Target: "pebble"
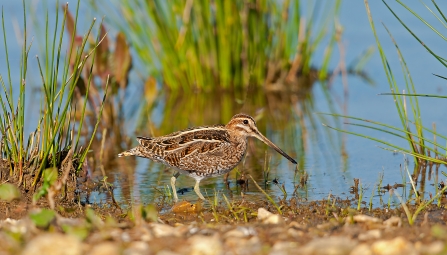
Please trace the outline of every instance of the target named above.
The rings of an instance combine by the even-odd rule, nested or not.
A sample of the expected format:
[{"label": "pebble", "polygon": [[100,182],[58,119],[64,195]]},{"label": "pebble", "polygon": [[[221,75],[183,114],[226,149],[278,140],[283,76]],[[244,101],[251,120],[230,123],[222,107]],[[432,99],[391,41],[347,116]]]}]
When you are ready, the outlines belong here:
[{"label": "pebble", "polygon": [[27,231],[27,222],[26,224],[25,220],[17,220],[9,218],[0,221],[0,229],[7,229],[12,232],[14,233],[25,234]]},{"label": "pebble", "polygon": [[348,254],[353,255],[373,255],[373,253],[369,245],[367,244],[359,244]]},{"label": "pebble", "polygon": [[176,228],[165,224],[156,223],[152,223],[151,222],[150,227],[155,237],[159,238],[162,237],[174,236],[178,236],[180,235],[179,231],[176,230]]},{"label": "pebble", "polygon": [[23,255],[63,255],[77,255],[83,254],[82,249],[82,245],[80,241],[76,238],[72,236],[53,233],[43,233],[38,236],[30,241],[26,246],[22,254]]},{"label": "pebble", "polygon": [[321,254],[340,255],[350,254],[350,252],[354,249],[357,244],[357,241],[351,239],[346,237],[338,237],[334,236],[336,237],[318,238],[314,239],[307,244],[296,253],[299,254],[310,254],[317,255]]},{"label": "pebble", "polygon": [[307,226],[303,224],[301,224],[295,221],[291,221],[293,222],[290,222],[288,226],[290,227],[288,228],[292,228],[300,230],[306,230],[307,228]]},{"label": "pebble", "polygon": [[301,238],[301,237],[305,236],[305,232],[301,230],[298,230],[293,228],[289,228],[287,231],[287,233],[290,237],[295,238]]},{"label": "pebble", "polygon": [[388,227],[401,227],[402,225],[402,220],[401,218],[396,216],[393,216],[383,222],[384,225]]},{"label": "pebble", "polygon": [[445,253],[445,246],[444,242],[440,241],[436,241],[430,244],[422,244],[418,242],[416,243],[415,244],[416,249],[422,253],[423,254],[442,254],[443,250]]},{"label": "pebble", "polygon": [[262,254],[263,245],[263,244],[260,239],[257,236],[253,236],[249,238],[241,238],[231,237],[226,239],[225,242],[225,246],[224,246],[226,251],[231,251],[232,254]]},{"label": "pebble", "polygon": [[189,254],[192,255],[218,255],[223,254],[223,246],[219,236],[216,234],[217,235],[210,236],[196,235],[191,237],[189,241],[190,243],[190,248],[191,250]]},{"label": "pebble", "polygon": [[354,222],[359,223],[382,223],[382,220],[378,218],[366,215],[361,214],[359,215],[354,215],[353,218]]},{"label": "pebble", "polygon": [[146,242],[151,241],[154,237],[150,230],[148,226],[144,225],[142,226],[137,226],[130,230],[129,233],[130,237],[132,241],[142,241]]},{"label": "pebble", "polygon": [[136,242],[132,242],[123,252],[123,255],[139,255],[148,254],[150,249],[149,245],[145,242],[141,241],[134,241]]},{"label": "pebble", "polygon": [[241,232],[246,236],[250,236],[257,235],[257,230],[256,232],[255,228],[251,227],[244,227],[241,226],[237,227],[237,230]]},{"label": "pebble", "polygon": [[119,248],[116,244],[109,242],[103,242],[105,243],[101,243],[92,245],[92,248],[89,253],[86,254],[90,255],[120,255]]},{"label": "pebble", "polygon": [[304,254],[300,252],[297,252],[298,246],[298,244],[294,242],[289,242],[279,241],[281,242],[276,242],[273,246],[271,252],[268,254],[277,255],[283,255],[294,254]]},{"label": "pebble", "polygon": [[57,225],[61,226],[62,225],[77,226],[85,223],[85,219],[75,218],[68,218],[57,215],[56,217],[56,221]]},{"label": "pebble", "polygon": [[257,217],[259,220],[263,220],[273,215],[274,214],[270,212],[263,208],[259,208],[258,210],[258,214]]},{"label": "pebble", "polygon": [[[180,254],[172,251],[166,250],[161,250],[163,251],[159,251],[155,254],[160,255],[178,255]],[[142,253],[146,255],[147,254],[149,253]]]},{"label": "pebble", "polygon": [[363,233],[360,233],[358,236],[358,240],[363,241],[371,240],[374,239],[378,239],[382,237],[382,233],[381,230],[377,229],[372,229],[374,230],[369,230]]},{"label": "pebble", "polygon": [[396,237],[396,238],[389,240],[382,240],[374,242],[371,246],[371,251],[372,249],[373,254],[382,255],[415,255],[419,253],[415,250],[414,245],[402,237]]},{"label": "pebble", "polygon": [[243,238],[247,236],[247,234],[242,231],[238,229],[235,229],[231,230],[225,233],[224,237],[227,238]]},{"label": "pebble", "polygon": [[277,224],[284,223],[284,219],[279,215],[278,214],[274,214],[270,212],[263,208],[259,208],[258,211],[258,219],[264,224]]}]

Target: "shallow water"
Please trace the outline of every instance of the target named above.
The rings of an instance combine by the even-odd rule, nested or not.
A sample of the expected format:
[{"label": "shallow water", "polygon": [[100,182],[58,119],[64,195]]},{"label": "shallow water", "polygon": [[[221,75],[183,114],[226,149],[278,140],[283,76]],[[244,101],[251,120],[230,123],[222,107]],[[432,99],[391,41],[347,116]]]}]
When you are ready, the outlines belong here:
[{"label": "shallow water", "polygon": [[[125,110],[127,117],[125,129],[129,136],[164,135],[174,131],[194,126],[226,123],[234,113],[243,112],[259,117],[258,124],[262,133],[299,162],[300,173],[296,174],[295,166],[259,141],[252,140],[246,163],[230,174],[230,190],[227,190],[222,177],[204,180],[201,185],[202,192],[212,195],[216,190],[227,196],[239,196],[241,191],[235,184],[240,172],[250,173],[271,195],[282,197],[284,193],[272,182],[275,178],[284,186],[290,198],[301,175],[304,171],[309,175],[307,186],[297,189],[297,197],[309,200],[323,199],[330,194],[343,197],[354,197],[349,192],[355,178],[359,178],[365,191],[363,200],[368,202],[374,190],[374,205],[381,206],[381,198],[374,189],[380,179],[379,175],[383,173],[383,185],[408,182],[409,178],[406,173],[401,171],[405,158],[409,159],[409,169],[413,171],[412,159],[380,148],[378,143],[354,136],[341,134],[323,127],[322,123],[333,125],[331,118],[322,121],[315,112],[330,112],[320,84],[315,83],[312,90],[314,108],[304,112],[304,125],[300,125],[300,110],[301,100],[289,102],[283,98],[265,97],[263,92],[249,93],[245,99],[239,95],[225,95],[213,96],[200,94],[176,96],[162,94],[147,112],[136,111],[134,105]],[[434,77],[432,73],[443,75],[444,68],[401,26],[381,2],[370,1],[370,6],[380,38],[397,79],[404,86],[398,59],[393,46],[381,22],[387,26],[397,41],[408,65],[417,91],[426,94],[446,94],[445,80]],[[365,118],[400,127],[400,122],[391,96],[377,96],[381,92],[390,92],[379,55],[377,51],[366,66],[365,72],[375,81],[375,86],[369,85],[359,77],[351,76],[347,78],[349,94],[345,102],[343,94],[343,80],[338,76],[330,86],[337,112],[342,113],[345,106],[348,115]],[[109,179],[116,187],[114,196],[125,204],[130,200],[147,203],[160,196],[169,183],[172,172],[164,166],[142,159],[120,159],[111,157],[112,163],[105,169]],[[339,21],[344,27],[343,43],[346,56],[345,61],[347,65],[370,46],[376,45],[367,17],[363,1],[344,1]],[[443,121],[446,117],[444,99],[419,98],[424,124],[428,127],[437,122],[437,131],[445,134],[447,130]],[[442,54],[445,43],[422,23],[393,2],[391,5],[415,32],[436,52]],[[408,144],[380,132],[349,126],[342,127],[408,148]],[[15,41],[12,25],[7,26],[11,65],[17,65],[20,57],[20,49]],[[191,190],[195,180],[187,177],[179,177],[177,184],[178,188],[188,188],[187,192],[180,194],[180,199],[195,200],[197,195]],[[141,91],[142,83],[137,72],[132,72],[130,89],[126,93],[128,103]],[[17,23],[21,24],[21,3],[9,1],[3,4],[10,18],[16,17]],[[254,185],[249,183],[249,189],[245,196],[249,199],[263,196]],[[269,159],[270,172],[267,180],[271,183],[264,185],[264,161],[266,152]],[[317,51],[314,66],[320,66],[319,59],[323,59],[324,49]],[[434,193],[433,179],[427,182],[425,194]],[[431,24],[438,24],[428,12],[422,12]],[[93,194],[91,202],[108,199],[101,195]],[[339,54],[335,53],[331,66],[333,70],[339,61]],[[28,104],[31,113],[39,102],[35,99]],[[38,89],[38,82],[31,82],[28,89]],[[5,65],[1,64],[0,74],[6,75]],[[414,2],[411,7],[424,8],[420,3]],[[346,157],[342,156],[341,145],[345,146]],[[447,3],[438,3],[442,9],[447,9]],[[4,52],[0,49],[0,61],[4,60]],[[141,114],[149,118],[144,121],[139,120]],[[308,135],[301,139],[303,127]],[[35,55],[38,51],[36,46],[30,55]],[[100,175],[99,169],[94,169],[94,175]],[[38,73],[30,70],[30,78]],[[382,198],[387,202],[388,195]],[[33,123],[29,129],[33,131]]]}]

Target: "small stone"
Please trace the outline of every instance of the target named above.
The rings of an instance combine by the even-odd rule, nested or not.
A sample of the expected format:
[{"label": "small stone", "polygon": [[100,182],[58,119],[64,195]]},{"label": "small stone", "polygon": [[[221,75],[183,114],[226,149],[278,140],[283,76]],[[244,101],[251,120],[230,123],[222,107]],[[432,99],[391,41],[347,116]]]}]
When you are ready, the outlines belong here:
[{"label": "small stone", "polygon": [[246,234],[241,231],[237,229],[232,229],[234,230],[231,230],[225,233],[224,237],[227,238],[241,238],[246,237]]},{"label": "small stone", "polygon": [[349,254],[354,248],[357,244],[357,241],[344,237],[330,237],[326,238],[317,238],[313,240],[303,247],[297,254],[323,254],[340,255]]},{"label": "small stone", "polygon": [[402,237],[397,237],[391,240],[382,240],[374,242],[371,246],[371,247],[373,254],[384,255],[401,255],[399,254],[406,255],[414,255],[418,254],[413,245],[408,241]]},{"label": "small stone", "polygon": [[146,242],[140,241],[135,241],[130,244],[128,248],[123,251],[123,254],[126,255],[139,255],[148,254],[149,252],[150,247],[149,246]]},{"label": "small stone", "polygon": [[270,212],[263,208],[259,208],[258,211],[258,213],[257,218],[262,221],[267,218],[273,215],[274,214]]},{"label": "small stone", "polygon": [[160,237],[175,236],[179,236],[180,233],[176,230],[176,228],[165,224],[153,223],[151,223],[150,226],[153,233],[155,237],[160,238]]},{"label": "small stone", "polygon": [[297,251],[298,244],[294,242],[283,242],[281,241],[274,244],[270,253],[270,254],[279,255],[285,254],[283,255],[292,254],[303,254],[299,252],[295,252]]},{"label": "small stone", "polygon": [[387,227],[401,227],[402,225],[402,220],[401,218],[396,216],[393,216],[383,222],[383,224]]},{"label": "small stone", "polygon": [[82,254],[82,245],[80,241],[76,238],[72,236],[53,233],[44,233],[30,241],[25,248],[22,255],[34,255],[39,254],[54,255],[58,255],[62,254],[67,255],[78,255]]},{"label": "small stone", "polygon": [[126,243],[131,241],[131,238],[128,232],[116,231],[121,234],[119,236],[121,239],[121,241],[126,242]]},{"label": "small stone", "polygon": [[86,254],[91,255],[120,255],[119,248],[116,244],[109,242],[103,242],[105,243],[101,243],[93,245],[92,249]]},{"label": "small stone", "polygon": [[57,225],[62,226],[62,225],[77,226],[85,223],[85,221],[84,219],[76,218],[68,218],[60,216],[58,216],[57,215],[56,220]]},{"label": "small stone", "polygon": [[239,253],[236,254],[243,254],[245,250],[246,253],[247,251],[247,254],[260,254],[263,248],[262,245],[261,241],[258,236],[253,236],[246,242],[244,247],[245,247],[244,251],[237,252]]},{"label": "small stone", "polygon": [[365,244],[359,244],[348,254],[353,255],[373,255],[372,251],[369,245]]},{"label": "small stone", "polygon": [[238,230],[245,234],[243,235],[250,236],[257,235],[257,231],[252,227],[248,227],[238,226],[237,229]]},{"label": "small stone", "polygon": [[287,233],[290,237],[295,238],[299,238],[304,236],[305,234],[305,232],[301,230],[298,230],[293,228],[289,228],[287,231]]},{"label": "small stone", "polygon": [[360,233],[358,237],[358,240],[363,241],[371,240],[374,239],[378,239],[382,237],[382,233],[381,230],[377,229],[372,229],[374,230],[370,230],[363,233]]},{"label": "small stone", "polygon": [[147,242],[152,240],[153,239],[153,235],[151,232],[151,231],[148,226],[144,225],[142,226],[137,226],[135,227],[129,232],[131,240],[136,241],[142,241]]},{"label": "small stone", "polygon": [[288,228],[293,228],[301,230],[306,230],[307,228],[307,226],[299,223],[295,221],[291,221],[293,222],[290,222],[288,226],[290,227]]},{"label": "small stone", "polygon": [[442,254],[443,250],[444,252],[445,244],[441,241],[435,241],[434,243],[428,244],[417,243],[416,242],[415,247],[420,253],[425,254]]},{"label": "small stone", "polygon": [[7,218],[7,219],[0,221],[0,229],[5,228],[3,229],[7,229],[10,231],[14,233],[25,234],[27,231],[27,224],[25,220],[18,220]]},{"label": "small stone", "polygon": [[382,223],[382,220],[378,218],[374,217],[373,217],[366,215],[360,214],[362,215],[354,215],[353,218],[354,222],[361,223]]},{"label": "small stone", "polygon": [[225,241],[225,249],[226,253],[231,254],[262,254],[263,245],[260,239],[256,236],[252,236],[251,238],[227,238]]},{"label": "small stone", "polygon": [[268,211],[263,208],[259,208],[258,211],[258,219],[262,221],[262,223],[267,224],[275,224],[284,223],[284,220],[280,215],[274,214]]},{"label": "small stone", "polygon": [[[155,254],[160,255],[180,255],[180,254],[173,251],[166,250],[163,250],[159,251]],[[142,253],[145,254],[149,254],[147,253]]]},{"label": "small stone", "polygon": [[339,225],[339,223],[334,221],[328,221],[330,222],[326,222],[321,224],[319,224],[315,227],[320,230],[327,231],[331,231],[329,230],[333,229]]},{"label": "small stone", "polygon": [[252,238],[242,238],[230,237],[225,239],[225,244],[224,246],[226,251],[231,251],[232,254],[261,254],[261,251],[263,247],[259,237],[255,236],[250,237]]},{"label": "small stone", "polygon": [[190,241],[190,246],[191,250],[189,254],[194,255],[216,255],[223,254],[223,246],[221,241],[218,235],[211,236],[194,235],[196,236],[191,237],[189,241]]},{"label": "small stone", "polygon": [[276,215],[273,215],[269,217],[262,222],[265,224],[277,224],[284,223],[284,219],[279,215],[275,214]]}]

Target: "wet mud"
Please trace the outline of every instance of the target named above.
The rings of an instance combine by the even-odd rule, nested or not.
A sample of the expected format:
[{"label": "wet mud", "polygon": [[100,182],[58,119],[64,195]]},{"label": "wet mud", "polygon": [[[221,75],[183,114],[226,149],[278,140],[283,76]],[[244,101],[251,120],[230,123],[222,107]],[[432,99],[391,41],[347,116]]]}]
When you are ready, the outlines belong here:
[{"label": "wet mud", "polygon": [[[47,197],[43,197],[33,204],[31,192],[22,191],[21,198],[8,202],[0,201],[0,254],[63,254],[70,246],[70,254],[293,254],[446,254],[447,229],[446,225],[447,217],[444,206],[430,205],[421,212],[411,227],[403,208],[376,208],[372,210],[363,207],[357,210],[355,198],[350,199],[332,198],[321,201],[303,201],[293,197],[289,199],[272,202],[266,199],[250,200],[250,196],[235,197],[230,200],[209,198],[209,201],[184,201],[174,204],[161,196],[156,202],[144,205],[137,204],[121,207],[114,203],[92,204],[75,200],[64,200],[58,195],[51,219],[43,223],[35,215],[44,215],[50,207]],[[97,190],[96,185],[86,185],[82,192]],[[417,205],[407,205],[412,213],[417,210]]]}]

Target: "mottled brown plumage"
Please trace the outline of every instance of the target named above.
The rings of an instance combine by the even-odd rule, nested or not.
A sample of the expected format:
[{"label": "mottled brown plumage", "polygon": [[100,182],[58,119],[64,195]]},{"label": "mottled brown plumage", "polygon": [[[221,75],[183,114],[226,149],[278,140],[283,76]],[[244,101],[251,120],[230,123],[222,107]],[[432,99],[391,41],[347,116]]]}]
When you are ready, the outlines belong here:
[{"label": "mottled brown plumage", "polygon": [[260,133],[253,118],[244,114],[236,114],[227,125],[221,125],[197,127],[175,132],[164,136],[151,138],[143,137],[138,137],[137,139],[140,145],[132,149],[119,154],[118,157],[127,156],[136,156],[148,158],[174,168],[178,171],[171,179],[171,183],[173,190],[175,202],[179,201],[178,200],[175,187],[175,181],[180,173],[192,177],[196,180],[195,191],[201,199],[205,199],[200,192],[199,184],[202,179],[209,177],[222,175],[232,170],[238,165],[245,155],[247,147],[247,139],[249,136],[256,137],[277,151],[296,165],[296,161],[289,156]]}]

